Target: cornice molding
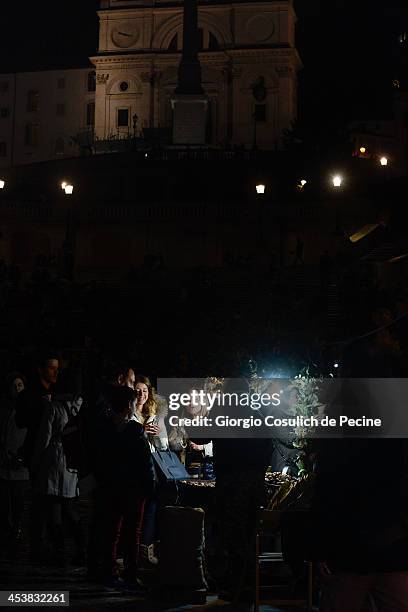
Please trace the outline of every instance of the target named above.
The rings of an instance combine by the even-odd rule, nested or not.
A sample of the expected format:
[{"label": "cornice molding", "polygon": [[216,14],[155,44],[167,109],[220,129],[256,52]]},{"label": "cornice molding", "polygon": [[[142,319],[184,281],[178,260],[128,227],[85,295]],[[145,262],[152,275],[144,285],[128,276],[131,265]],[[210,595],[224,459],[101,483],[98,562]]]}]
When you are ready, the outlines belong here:
[{"label": "cornice molding", "polygon": [[[218,52],[200,53],[200,61],[207,63],[223,63],[231,59],[262,58],[268,59],[275,58],[293,60],[297,63],[300,61],[296,49],[261,48],[255,49],[238,49]],[[116,66],[120,64],[127,63],[131,64],[138,63],[145,63],[150,61],[173,64],[178,64],[181,54],[166,54],[150,52],[150,53],[133,53],[94,56],[90,58],[91,62],[96,66],[102,68],[109,66]]]}]

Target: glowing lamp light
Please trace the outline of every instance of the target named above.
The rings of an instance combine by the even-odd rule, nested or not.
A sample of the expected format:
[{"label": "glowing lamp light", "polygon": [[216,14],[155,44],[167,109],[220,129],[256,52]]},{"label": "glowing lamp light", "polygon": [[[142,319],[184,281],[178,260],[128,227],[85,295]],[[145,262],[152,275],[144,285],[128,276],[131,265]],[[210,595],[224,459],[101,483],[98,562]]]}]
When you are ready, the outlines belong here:
[{"label": "glowing lamp light", "polygon": [[307,183],[308,182],[304,179],[303,178],[300,182],[300,184],[303,188]]},{"label": "glowing lamp light", "polygon": [[0,189],[4,189],[5,185],[5,181],[0,179]]},{"label": "glowing lamp light", "polygon": [[333,367],[337,369],[338,367],[339,369],[339,363],[337,362],[336,361],[333,365]]},{"label": "glowing lamp light", "polygon": [[67,184],[66,180],[65,182],[64,180],[61,184],[61,189],[65,191]]},{"label": "glowing lamp light", "polygon": [[67,184],[66,183],[64,190],[66,195],[72,195],[74,190],[74,189],[73,185]]},{"label": "glowing lamp light", "polygon": [[384,156],[380,158],[380,162],[381,166],[387,166],[388,164],[388,158]]},{"label": "glowing lamp light", "polygon": [[343,180],[343,178],[339,175],[334,175],[332,179],[333,186],[337,188],[341,187]]},{"label": "glowing lamp light", "polygon": [[266,188],[264,184],[257,184],[256,186],[256,190],[257,194],[264,194]]},{"label": "glowing lamp light", "polygon": [[365,154],[366,152],[366,147],[362,146],[363,147],[360,147],[359,151],[361,152],[359,153]]}]

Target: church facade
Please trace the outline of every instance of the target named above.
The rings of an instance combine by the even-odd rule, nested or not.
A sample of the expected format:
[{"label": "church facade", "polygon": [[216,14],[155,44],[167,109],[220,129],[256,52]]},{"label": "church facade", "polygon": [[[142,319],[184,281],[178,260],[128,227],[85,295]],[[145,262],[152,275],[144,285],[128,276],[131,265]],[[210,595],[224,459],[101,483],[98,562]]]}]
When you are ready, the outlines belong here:
[{"label": "church facade", "polygon": [[[199,3],[199,55],[202,68],[202,85],[208,100],[207,125],[206,136],[208,144],[215,146],[237,145],[256,146],[267,149],[281,149],[283,130],[290,128],[296,117],[297,101],[297,73],[301,66],[295,43],[295,27],[296,17],[291,0],[228,2],[221,0]],[[177,72],[181,56],[183,7],[181,1],[102,0],[100,13],[99,53],[90,59],[96,68],[96,99],[95,134],[97,139],[104,140],[146,134],[146,130],[172,131],[172,110],[171,99],[177,84]]]},{"label": "church facade", "polygon": [[[173,114],[171,99],[177,84],[178,67],[181,58],[183,5],[181,0],[102,0],[98,14],[100,23],[98,51],[87,66],[65,70],[48,70],[0,75],[0,168],[79,155],[93,147],[95,152],[112,151],[111,142],[137,137],[171,143]],[[221,147],[237,145],[273,150],[282,149],[282,134],[296,120],[297,100],[297,73],[302,66],[295,45],[295,15],[292,0],[246,1],[205,0],[199,3],[199,56],[202,68],[202,85],[208,101],[207,110],[206,141],[210,146]]]}]

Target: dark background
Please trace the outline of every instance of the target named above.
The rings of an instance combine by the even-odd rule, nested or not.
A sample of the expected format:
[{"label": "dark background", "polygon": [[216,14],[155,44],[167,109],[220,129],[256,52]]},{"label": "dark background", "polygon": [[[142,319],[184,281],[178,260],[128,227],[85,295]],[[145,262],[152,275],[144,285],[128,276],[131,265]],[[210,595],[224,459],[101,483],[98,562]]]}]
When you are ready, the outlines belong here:
[{"label": "dark background", "polygon": [[[377,0],[294,0],[298,18],[298,47],[305,67],[300,76],[300,119],[316,126],[339,125],[352,119],[369,118],[387,118],[391,112],[391,82],[394,75],[398,33],[408,29],[408,2],[404,0],[388,0],[384,2]],[[51,67],[73,67],[86,64],[87,56],[94,54],[97,48],[98,23],[96,14],[99,4],[98,0],[42,0],[35,2],[3,2],[1,10],[0,71],[29,70]]]}]

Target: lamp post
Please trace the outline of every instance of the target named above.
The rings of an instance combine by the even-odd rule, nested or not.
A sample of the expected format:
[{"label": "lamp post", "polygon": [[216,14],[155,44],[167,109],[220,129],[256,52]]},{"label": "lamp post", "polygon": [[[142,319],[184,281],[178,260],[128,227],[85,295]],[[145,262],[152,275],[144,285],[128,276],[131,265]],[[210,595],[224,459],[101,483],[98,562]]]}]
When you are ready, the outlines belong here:
[{"label": "lamp post", "polygon": [[70,198],[67,210],[67,214],[65,238],[62,246],[62,250],[61,273],[63,277],[71,281],[74,279],[75,257],[76,228],[74,186],[71,182],[63,181],[61,184],[61,188],[63,189],[65,196]]},{"label": "lamp post", "polygon": [[341,209],[339,199],[342,191],[342,187],[344,182],[343,176],[339,173],[334,173],[331,178],[331,182],[333,187],[332,194],[333,202],[334,222],[335,226],[334,233],[335,236],[341,236],[343,233],[343,224],[341,220],[340,213]]}]

